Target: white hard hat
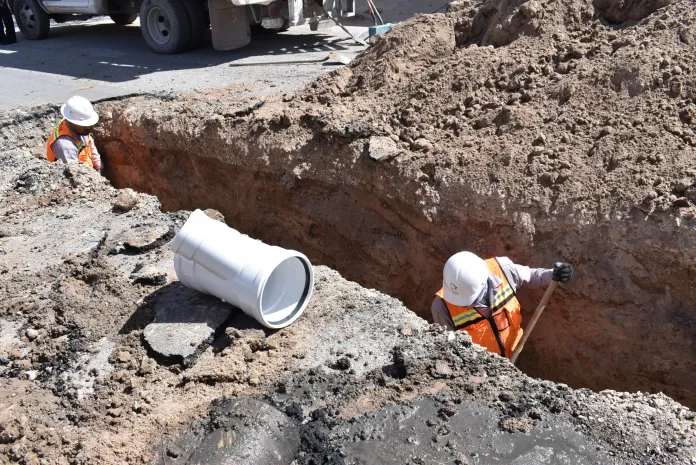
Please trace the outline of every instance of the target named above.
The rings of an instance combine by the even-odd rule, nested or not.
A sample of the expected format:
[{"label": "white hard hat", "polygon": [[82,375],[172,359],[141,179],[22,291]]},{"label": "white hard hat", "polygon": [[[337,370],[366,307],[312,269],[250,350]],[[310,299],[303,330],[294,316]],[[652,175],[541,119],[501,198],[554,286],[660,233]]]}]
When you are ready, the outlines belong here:
[{"label": "white hard hat", "polygon": [[99,121],[99,117],[92,105],[86,98],[78,96],[72,96],[61,108],[61,114],[66,120],[76,125],[86,127],[94,126]]},{"label": "white hard hat", "polygon": [[466,307],[473,305],[475,300],[482,292],[487,282],[489,274],[489,270],[484,260],[470,252],[460,252],[449,258],[445,265],[443,273],[443,281],[444,297],[447,302],[454,305]]}]

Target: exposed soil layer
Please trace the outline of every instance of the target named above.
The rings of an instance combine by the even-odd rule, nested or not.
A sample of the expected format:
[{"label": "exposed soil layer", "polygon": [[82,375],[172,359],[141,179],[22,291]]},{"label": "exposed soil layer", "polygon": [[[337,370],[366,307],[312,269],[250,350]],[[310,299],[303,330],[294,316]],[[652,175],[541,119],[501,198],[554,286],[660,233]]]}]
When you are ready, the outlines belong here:
[{"label": "exposed soil layer", "polygon": [[[558,291],[528,346],[520,366],[529,374],[584,387],[659,392],[696,406],[695,287],[696,170],[693,165],[696,141],[694,1],[663,2],[639,1],[609,5],[582,1],[526,2],[493,0],[455,5],[448,14],[418,17],[387,34],[350,66],[322,77],[306,90],[263,103],[214,92],[184,96],[167,102],[145,97],[101,105],[104,116],[98,139],[109,163],[107,173],[115,185],[156,194],[167,211],[209,206],[222,212],[231,226],[266,241],[301,250],[315,262],[335,268],[350,279],[402,299],[416,313],[427,318],[432,294],[439,288],[442,264],[455,251],[471,250],[483,256],[508,256],[519,263],[546,268],[560,258],[575,264],[577,272],[572,282]],[[531,311],[541,294],[521,294],[524,306]]]},{"label": "exposed soil layer", "polygon": [[[450,254],[466,248],[484,256],[502,255],[529,266],[549,266],[559,258],[572,262],[578,270],[573,281],[558,291],[519,364],[527,373],[584,387],[661,392],[696,406],[696,371],[694,263],[696,201],[694,71],[694,2],[682,0],[656,11],[662,3],[644,1],[607,5],[568,0],[550,3],[493,1],[455,5],[449,14],[418,17],[387,34],[351,66],[329,74],[299,93],[261,102],[237,97],[239,89],[219,90],[167,99],[144,97],[102,104],[103,122],[98,137],[113,184],[156,194],[167,211],[211,207],[223,212],[231,226],[262,240],[304,251],[314,262],[334,267],[350,279],[398,297],[420,316],[429,317],[430,298],[439,286],[442,265]],[[40,111],[3,117],[6,143],[21,140],[37,154],[43,153],[43,136],[55,122],[49,111]],[[534,308],[540,293],[520,293],[527,310]]]},{"label": "exposed soil layer", "polygon": [[[663,395],[623,394],[608,391],[598,394],[529,378],[504,359],[481,350],[465,333],[449,333],[426,323],[393,298],[345,280],[327,267],[316,267],[315,295],[305,315],[290,328],[266,333],[241,312],[236,310],[211,345],[189,364],[169,364],[148,351],[141,334],[160,305],[220,305],[216,299],[185,291],[175,279],[165,231],[178,230],[188,213],[162,213],[154,197],[114,189],[88,167],[52,165],[18,150],[0,151],[0,267],[0,462],[28,464],[111,464],[180,463],[183,456],[213,465],[237,454],[265,463],[271,451],[281,463],[357,463],[385,450],[373,446],[382,435],[394,444],[404,439],[385,415],[414,427],[414,438],[404,446],[414,463],[425,463],[433,456],[454,463],[490,463],[485,457],[518,458],[527,464],[564,463],[564,457],[605,464],[689,464],[696,451],[695,414]],[[482,441],[463,442],[463,423],[496,441],[493,447]],[[145,266],[165,277],[165,283],[138,279]],[[253,404],[260,399],[270,407]]]},{"label": "exposed soil layer", "polygon": [[[662,395],[595,393],[530,378],[499,357],[479,351],[465,334],[448,334],[426,324],[397,300],[345,280],[327,267],[316,267],[317,291],[306,314],[291,328],[268,334],[238,311],[209,347],[182,365],[156,357],[143,343],[142,332],[161,305],[199,305],[203,298],[175,283],[167,242],[187,217],[180,209],[216,208],[231,226],[267,242],[297,249],[359,283],[397,297],[418,314],[427,318],[431,295],[439,286],[442,265],[450,254],[467,248],[484,256],[507,255],[518,263],[547,267],[561,257],[577,266],[575,279],[558,291],[522,355],[521,367],[529,374],[585,387],[664,392],[686,404],[696,406],[695,257],[695,14],[693,1],[658,2],[492,1],[455,5],[448,14],[419,17],[387,34],[350,66],[326,76],[299,93],[261,102],[237,97],[235,89],[168,98],[139,97],[97,105],[103,120],[97,136],[113,184],[156,194],[165,210],[153,196],[119,192],[87,168],[55,166],[28,156],[19,146],[41,156],[45,136],[55,123],[55,108],[3,113],[0,122],[0,458],[21,463],[172,463],[190,452],[176,442],[190,434],[204,439],[234,427],[243,409],[221,410],[220,397],[262,400],[287,417],[291,452],[296,427],[300,440],[297,463],[355,463],[385,460],[481,464],[492,458],[514,463],[562,463],[561,448],[577,463],[691,464],[696,456],[694,413]],[[464,424],[497,443],[465,441],[459,428]],[[414,431],[405,440],[388,417]],[[526,309],[533,308],[539,293],[522,294]]]}]

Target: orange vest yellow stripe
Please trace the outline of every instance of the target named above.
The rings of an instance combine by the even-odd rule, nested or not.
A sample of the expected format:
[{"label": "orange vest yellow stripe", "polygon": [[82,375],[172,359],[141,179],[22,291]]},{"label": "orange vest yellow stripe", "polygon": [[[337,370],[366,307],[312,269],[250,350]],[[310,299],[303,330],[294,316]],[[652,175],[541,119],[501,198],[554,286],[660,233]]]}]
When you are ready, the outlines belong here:
[{"label": "orange vest yellow stripe", "polygon": [[449,312],[456,329],[466,331],[471,335],[473,342],[485,347],[488,351],[510,357],[521,338],[523,333],[521,326],[522,319],[521,307],[513,289],[498,262],[495,258],[484,260],[491,273],[499,277],[502,281],[494,295],[493,301],[490,305],[491,314],[490,318],[486,318],[473,307],[462,307],[448,303],[444,298],[444,289],[440,290],[436,295],[444,301]]},{"label": "orange vest yellow stripe", "polygon": [[46,157],[49,162],[55,162],[57,158],[52,149],[52,145],[59,137],[69,137],[78,149],[78,163],[82,163],[87,165],[93,167],[92,157],[93,153],[93,141],[91,136],[88,136],[88,145],[83,144],[81,138],[72,132],[68,126],[66,120],[63,119],[56,127],[49,137],[47,143],[47,153]]}]

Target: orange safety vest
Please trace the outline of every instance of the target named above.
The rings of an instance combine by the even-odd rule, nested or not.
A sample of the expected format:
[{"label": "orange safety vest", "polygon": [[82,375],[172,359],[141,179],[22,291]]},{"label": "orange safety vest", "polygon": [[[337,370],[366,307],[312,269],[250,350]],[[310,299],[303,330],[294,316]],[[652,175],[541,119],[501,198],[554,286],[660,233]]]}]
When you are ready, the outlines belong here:
[{"label": "orange safety vest", "polygon": [[94,149],[92,136],[88,135],[88,144],[84,145],[79,135],[73,134],[73,131],[69,128],[65,119],[63,119],[56,127],[49,137],[47,143],[47,153],[46,157],[49,162],[55,162],[57,158],[52,149],[52,145],[58,138],[68,136],[75,145],[78,151],[78,163],[82,163],[87,165],[93,167],[92,157]]},{"label": "orange safety vest", "polygon": [[457,306],[447,302],[444,298],[444,289],[440,290],[436,295],[442,299],[448,309],[456,330],[465,330],[471,335],[473,342],[484,347],[489,351],[509,358],[522,337],[523,331],[521,327],[522,317],[520,304],[513,289],[498,262],[495,258],[484,260],[490,271],[502,280],[495,292],[493,302],[490,306],[491,313],[488,318],[473,307],[465,307]]}]

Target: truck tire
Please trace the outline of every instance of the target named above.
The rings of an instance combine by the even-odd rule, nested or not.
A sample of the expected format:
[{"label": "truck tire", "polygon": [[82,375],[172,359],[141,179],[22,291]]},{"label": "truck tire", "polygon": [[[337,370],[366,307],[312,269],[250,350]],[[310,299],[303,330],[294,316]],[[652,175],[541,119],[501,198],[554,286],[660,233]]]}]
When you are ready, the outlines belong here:
[{"label": "truck tire", "polygon": [[25,38],[31,40],[39,40],[44,39],[48,36],[50,28],[50,19],[47,13],[41,7],[37,0],[16,0],[14,3],[14,13],[20,30]]},{"label": "truck tire", "polygon": [[204,45],[205,39],[210,26],[208,15],[203,6],[199,1],[184,1],[184,5],[187,11],[190,23],[191,37],[188,50],[194,50],[200,48]]},{"label": "truck tire", "polygon": [[148,46],[156,53],[169,54],[178,53],[186,50],[190,43],[191,37],[190,21],[185,6],[178,0],[144,0],[141,7],[140,13],[141,31]]},{"label": "truck tire", "polygon": [[112,20],[115,24],[123,26],[132,24],[138,17],[138,13],[123,13],[121,14],[111,14],[109,15]]}]

